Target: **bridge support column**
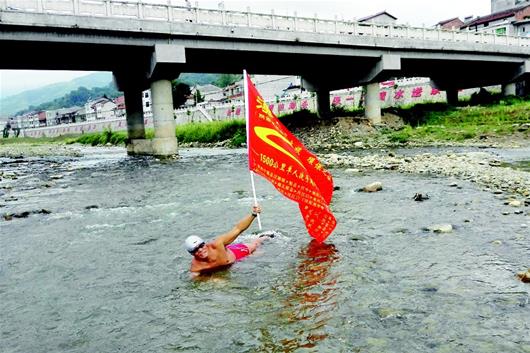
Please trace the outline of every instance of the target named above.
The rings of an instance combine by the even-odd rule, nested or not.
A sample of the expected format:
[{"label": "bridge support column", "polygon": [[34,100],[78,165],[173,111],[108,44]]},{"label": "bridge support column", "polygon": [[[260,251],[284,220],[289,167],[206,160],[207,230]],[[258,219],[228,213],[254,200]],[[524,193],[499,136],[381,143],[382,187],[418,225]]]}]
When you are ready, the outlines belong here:
[{"label": "bridge support column", "polygon": [[127,143],[127,153],[130,155],[152,155],[151,141],[145,139],[145,130],[143,112],[142,95],[142,91],[147,88],[148,84],[146,78],[135,73],[144,71],[141,66],[133,66],[131,67],[124,67],[114,71],[114,81],[118,89],[124,92],[128,138]]},{"label": "bridge support column", "polygon": [[458,89],[447,89],[446,91],[447,101],[448,105],[455,106],[458,104]]},{"label": "bridge support column", "polygon": [[127,153],[130,155],[134,155],[151,154],[151,150],[150,141],[145,140],[145,131],[142,100],[141,97],[142,93],[142,89],[137,87],[133,88],[125,87],[124,91],[126,110],[127,128],[128,134]]},{"label": "bridge support column", "polygon": [[381,124],[381,115],[380,92],[379,83],[377,82],[375,83],[371,83],[366,86],[365,112],[365,118],[369,119],[373,124]]},{"label": "bridge support column", "polygon": [[152,142],[152,146],[153,154],[159,156],[172,156],[178,154],[178,147],[175,132],[175,125],[173,105],[171,81],[167,80],[162,79],[151,82],[152,107],[154,128],[155,132],[155,136]]},{"label": "bridge support column", "polygon": [[326,119],[330,117],[331,116],[330,105],[330,93],[328,89],[319,89],[316,93],[317,113],[318,117],[322,119]]},{"label": "bridge support column", "polygon": [[503,84],[502,87],[502,92],[503,96],[515,96],[517,93],[516,87],[516,83],[509,83],[507,84]]}]

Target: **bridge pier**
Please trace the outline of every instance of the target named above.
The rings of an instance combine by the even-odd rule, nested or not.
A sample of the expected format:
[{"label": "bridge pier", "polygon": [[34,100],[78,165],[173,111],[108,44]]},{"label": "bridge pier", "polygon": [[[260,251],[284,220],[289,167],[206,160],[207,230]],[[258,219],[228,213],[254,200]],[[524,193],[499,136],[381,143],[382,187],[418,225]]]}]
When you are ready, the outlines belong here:
[{"label": "bridge pier", "polygon": [[171,82],[169,80],[161,79],[152,82],[151,85],[152,107],[155,136],[151,142],[152,152],[153,155],[162,156],[172,156],[178,154],[178,146],[175,131],[176,126],[174,118],[174,114]]},{"label": "bridge pier", "polygon": [[516,83],[508,83],[502,85],[502,95],[505,96],[513,96],[517,95],[517,87]]},{"label": "bridge pier", "polygon": [[448,105],[455,106],[457,105],[459,100],[458,97],[458,89],[447,89],[446,91],[447,101]]},{"label": "bridge pier", "polygon": [[330,91],[327,89],[323,89],[321,88],[317,90],[316,95],[317,113],[318,117],[322,119],[326,119],[330,117],[331,116],[330,103]]},{"label": "bridge pier", "polygon": [[381,113],[380,92],[379,83],[377,82],[375,83],[371,83],[366,86],[365,109],[365,118],[369,119],[373,124],[381,124]]},{"label": "bridge pier", "polygon": [[113,71],[114,77],[114,81],[118,89],[123,91],[125,100],[127,129],[128,134],[127,145],[127,153],[130,155],[152,155],[151,141],[145,138],[145,131],[142,98],[142,93],[147,85],[147,81],[144,77],[136,75],[131,75],[131,72],[141,72],[142,68],[133,66],[125,69],[117,70]]},{"label": "bridge pier", "polygon": [[151,150],[150,141],[145,139],[145,128],[144,123],[142,99],[141,100],[142,90],[140,87],[125,87],[124,92],[126,109],[127,129],[128,134],[127,151],[128,155],[136,155],[151,154]]}]

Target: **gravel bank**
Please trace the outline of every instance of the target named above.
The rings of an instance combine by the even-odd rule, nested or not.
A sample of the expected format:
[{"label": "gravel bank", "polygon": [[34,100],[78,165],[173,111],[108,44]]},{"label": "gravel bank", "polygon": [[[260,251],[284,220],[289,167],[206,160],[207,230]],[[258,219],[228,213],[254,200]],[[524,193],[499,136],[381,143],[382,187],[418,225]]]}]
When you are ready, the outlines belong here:
[{"label": "gravel bank", "polygon": [[59,156],[78,157],[82,155],[80,147],[75,145],[53,144],[36,144],[16,143],[11,144],[0,144],[0,158],[17,158],[40,157]]},{"label": "gravel bank", "polygon": [[500,166],[503,161],[499,160],[497,156],[486,152],[444,153],[437,154],[431,153],[423,153],[411,156],[400,156],[391,152],[387,154],[372,154],[365,156],[353,156],[345,154],[320,154],[321,161],[330,166],[346,168],[353,174],[368,170],[392,170],[404,173],[439,175],[458,179],[471,181],[483,186],[488,190],[497,194],[505,194],[512,198],[519,198],[522,206],[530,204],[530,172]]}]

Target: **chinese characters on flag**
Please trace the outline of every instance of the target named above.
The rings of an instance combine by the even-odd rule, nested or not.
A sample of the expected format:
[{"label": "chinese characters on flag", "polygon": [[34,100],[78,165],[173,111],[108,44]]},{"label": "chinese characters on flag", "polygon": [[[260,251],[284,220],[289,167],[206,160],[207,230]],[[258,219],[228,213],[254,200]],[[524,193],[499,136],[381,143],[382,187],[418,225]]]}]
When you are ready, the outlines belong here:
[{"label": "chinese characters on flag", "polygon": [[284,127],[271,111],[251,81],[249,76],[245,75],[247,91],[248,116],[247,127],[249,155],[249,169],[253,171],[270,181],[278,191],[288,198],[298,203],[302,215],[309,234],[318,241],[323,242],[336,227],[336,221],[329,207],[333,191],[333,182],[331,174],[325,170],[316,157],[303,146],[301,142]]}]

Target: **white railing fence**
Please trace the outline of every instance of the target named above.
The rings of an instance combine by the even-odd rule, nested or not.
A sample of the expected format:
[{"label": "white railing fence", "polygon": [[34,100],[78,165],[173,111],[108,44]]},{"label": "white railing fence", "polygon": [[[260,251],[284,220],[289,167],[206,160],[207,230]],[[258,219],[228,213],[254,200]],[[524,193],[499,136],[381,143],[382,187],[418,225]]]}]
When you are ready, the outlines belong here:
[{"label": "white railing fence", "polygon": [[163,3],[159,3],[125,0],[0,0],[0,11],[15,11],[67,15],[124,18],[178,22],[188,22],[198,24],[256,28],[274,30],[337,34],[389,38],[403,38],[433,41],[464,42],[530,47],[530,38],[489,33],[464,32],[453,30],[411,27],[400,25],[387,25],[363,23],[352,21],[322,19],[305,17],[277,15],[273,11],[269,14],[251,12],[248,7],[246,12],[199,8],[197,3],[192,7],[172,5],[170,0]]}]

